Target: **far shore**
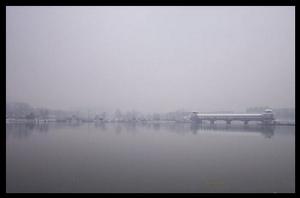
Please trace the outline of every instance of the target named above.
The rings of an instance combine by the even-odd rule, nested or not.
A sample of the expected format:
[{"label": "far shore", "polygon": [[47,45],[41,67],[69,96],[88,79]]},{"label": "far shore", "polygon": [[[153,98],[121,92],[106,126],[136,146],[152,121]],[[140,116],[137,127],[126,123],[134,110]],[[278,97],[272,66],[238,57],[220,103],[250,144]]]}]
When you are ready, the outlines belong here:
[{"label": "far shore", "polygon": [[[79,123],[79,122],[83,123],[87,122],[102,123],[192,123],[191,121],[187,120],[140,120],[124,121],[104,120],[89,120],[71,121],[67,120],[43,119],[33,119],[35,120],[30,119],[26,119],[22,118],[18,119],[12,118],[7,118],[6,120],[6,124],[13,123],[31,123],[35,124],[50,123]],[[293,120],[275,120],[273,124],[270,125],[277,126],[295,126],[295,121]],[[218,123],[215,123],[215,125],[218,125]]]}]

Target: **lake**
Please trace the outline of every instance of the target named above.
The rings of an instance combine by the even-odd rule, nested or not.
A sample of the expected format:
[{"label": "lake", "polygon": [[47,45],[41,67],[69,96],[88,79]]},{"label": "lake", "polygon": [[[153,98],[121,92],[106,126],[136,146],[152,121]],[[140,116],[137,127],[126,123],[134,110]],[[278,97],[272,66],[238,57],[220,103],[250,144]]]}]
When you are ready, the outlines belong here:
[{"label": "lake", "polygon": [[233,125],[229,126],[218,124],[214,126],[185,123],[87,123],[77,124],[55,123],[47,124],[6,124],[6,192],[94,192],[172,192],[202,193],[229,192],[263,192],[270,193],[295,192],[295,126],[279,126],[273,127]]}]

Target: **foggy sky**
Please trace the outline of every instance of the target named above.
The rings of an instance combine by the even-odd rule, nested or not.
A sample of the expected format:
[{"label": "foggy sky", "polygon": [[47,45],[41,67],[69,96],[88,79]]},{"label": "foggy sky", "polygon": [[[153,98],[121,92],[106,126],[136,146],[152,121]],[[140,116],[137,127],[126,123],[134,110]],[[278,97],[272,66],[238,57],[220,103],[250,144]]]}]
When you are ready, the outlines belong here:
[{"label": "foggy sky", "polygon": [[145,7],[7,7],[6,30],[6,101],[19,101],[26,102],[34,106],[63,109],[78,107],[92,108],[97,107],[106,110],[114,110],[118,108],[124,110],[135,110],[149,112],[164,112],[180,109],[210,111],[224,110],[243,111],[250,106],[295,107],[295,7]]}]

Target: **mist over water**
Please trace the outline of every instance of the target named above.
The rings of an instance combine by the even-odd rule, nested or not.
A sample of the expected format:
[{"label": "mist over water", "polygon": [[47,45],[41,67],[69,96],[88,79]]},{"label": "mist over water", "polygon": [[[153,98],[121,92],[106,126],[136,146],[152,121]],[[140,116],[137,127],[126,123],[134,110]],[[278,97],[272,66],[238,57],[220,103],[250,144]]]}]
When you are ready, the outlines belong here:
[{"label": "mist over water", "polygon": [[179,109],[209,111],[244,111],[247,107],[266,106],[277,108],[294,108],[295,101],[295,7],[289,7],[148,7],[45,7],[14,7],[7,7],[6,74],[6,100],[11,101],[25,102],[37,107],[45,107],[55,109],[98,109],[102,111],[114,111],[118,109],[126,111],[135,110],[145,112],[167,112]]}]

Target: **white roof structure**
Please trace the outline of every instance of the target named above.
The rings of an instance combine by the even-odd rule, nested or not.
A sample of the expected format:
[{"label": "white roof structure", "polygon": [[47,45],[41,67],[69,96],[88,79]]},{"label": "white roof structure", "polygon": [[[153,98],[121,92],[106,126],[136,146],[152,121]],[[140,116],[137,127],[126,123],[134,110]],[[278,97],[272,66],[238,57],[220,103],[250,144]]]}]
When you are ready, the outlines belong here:
[{"label": "white roof structure", "polygon": [[[196,121],[197,120],[209,120],[213,122],[217,120],[224,120],[228,122],[235,120],[246,121],[244,122],[253,121],[264,121],[262,122],[273,120],[274,118],[274,116],[271,110],[268,109],[264,111],[264,113],[220,113],[205,113],[193,112],[193,116],[191,116],[191,119]],[[197,117],[197,119],[196,120],[193,118]]]},{"label": "white roof structure", "polygon": [[262,116],[262,114],[245,114],[247,113],[243,114],[212,114],[214,113],[209,114],[205,114],[197,113],[197,116],[206,117],[220,117],[227,116],[225,117],[230,116],[238,117],[251,116]]}]

